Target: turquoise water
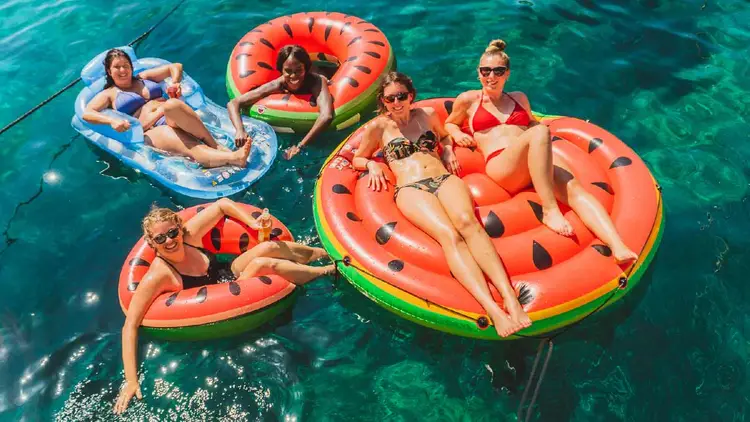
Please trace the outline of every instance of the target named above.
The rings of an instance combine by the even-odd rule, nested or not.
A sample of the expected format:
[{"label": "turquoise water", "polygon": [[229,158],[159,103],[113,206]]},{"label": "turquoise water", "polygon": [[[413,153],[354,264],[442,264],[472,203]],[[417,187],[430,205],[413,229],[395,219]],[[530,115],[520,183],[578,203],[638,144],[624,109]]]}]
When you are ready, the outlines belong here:
[{"label": "turquoise water", "polygon": [[[181,62],[215,102],[225,103],[224,71],[232,46],[251,28],[275,16],[306,10],[340,11],[371,20],[386,33],[398,57],[399,69],[414,77],[420,96],[448,96],[476,86],[475,58],[491,38],[505,38],[512,61],[511,89],[525,91],[538,111],[586,118],[616,134],[642,155],[664,188],[667,224],[662,247],[644,286],[622,305],[560,337],[536,406],[537,421],[741,421],[750,406],[747,375],[750,340],[748,261],[748,143],[750,4],[746,1],[463,1],[432,0],[422,7],[394,1],[257,2],[192,0],[186,3],[137,48],[139,54]],[[258,333],[216,342],[174,343],[144,340],[141,349],[144,401],[131,406],[125,420],[432,420],[485,421],[512,420],[534,357],[536,342],[488,343],[449,336],[397,319],[344,284],[334,289],[330,278],[314,282],[289,314]],[[112,420],[110,411],[122,379],[119,332],[123,321],[115,286],[123,259],[139,235],[139,221],[151,203],[186,206],[120,166],[103,161],[69,125],[77,86],[0,138],[0,226],[15,242],[0,250],[0,420]],[[172,8],[173,2],[54,1],[9,0],[0,5],[0,124],[4,125],[77,76],[82,66],[97,52],[132,40]],[[280,161],[242,200],[271,208],[304,243],[318,243],[311,215],[311,192],[321,161],[346,134],[329,132],[293,162]],[[284,134],[280,139],[284,147],[295,139]]]}]

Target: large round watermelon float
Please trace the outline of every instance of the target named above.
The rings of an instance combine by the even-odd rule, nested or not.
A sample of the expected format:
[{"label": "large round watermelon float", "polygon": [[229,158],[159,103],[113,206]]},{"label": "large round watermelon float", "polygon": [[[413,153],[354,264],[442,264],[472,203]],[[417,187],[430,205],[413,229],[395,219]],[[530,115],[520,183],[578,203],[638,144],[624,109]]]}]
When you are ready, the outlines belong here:
[{"label": "large round watermelon float", "polygon": [[[384,75],[395,68],[395,59],[391,46],[386,37],[374,24],[355,16],[328,12],[306,12],[278,17],[253,29],[240,39],[232,51],[227,68],[226,82],[229,97],[233,99],[279,77],[280,73],[275,67],[277,54],[282,47],[293,44],[300,45],[308,51],[314,61],[338,67],[330,79],[329,87],[333,100],[335,116],[330,128],[342,130],[360,121],[363,115],[375,109],[377,88]],[[249,115],[272,125],[277,132],[304,133],[312,127],[318,115],[316,100],[309,95],[289,94],[273,94],[255,103],[249,110]]]},{"label": "large round watermelon float", "polygon": [[[254,329],[268,322],[291,306],[299,290],[296,285],[279,276],[273,274],[196,287],[162,294],[155,299],[143,318],[141,329],[152,336],[172,340],[199,340],[231,336]],[[257,245],[258,232],[228,217],[218,222],[202,239],[202,247],[216,254],[219,259],[230,260]],[[154,251],[142,236],[128,255],[120,273],[118,292],[121,307],[125,314],[138,286],[156,256]],[[293,236],[285,225],[272,216],[271,239],[293,241]],[[185,222],[203,209],[205,204],[183,210],[178,213]],[[240,204],[256,218],[261,214],[261,210],[251,205]]]},{"label": "large round watermelon float", "polygon": [[[522,305],[534,323],[517,334],[527,336],[544,334],[569,325],[625,296],[636,286],[656,253],[664,228],[661,192],[645,164],[631,148],[606,130],[577,118],[537,115],[553,134],[553,151],[568,163],[581,184],[603,204],[628,247],[640,254],[639,261],[618,265],[612,257],[612,251],[591,233],[568,207],[560,206],[575,229],[574,237],[560,236],[543,226],[541,201],[532,188],[511,196],[485,174],[484,160],[480,152],[458,147],[455,152],[462,168],[461,176],[474,197],[476,213],[505,265]],[[376,192],[368,188],[366,173],[354,170],[350,164],[362,138],[364,125],[346,139],[327,161],[316,184],[314,196],[314,217],[323,245],[332,258],[343,261],[338,268],[354,286],[377,303],[403,317],[428,327],[463,336],[486,339],[500,339],[480,305],[451,274],[442,250],[438,243],[406,220],[395,205],[392,190]],[[433,107],[443,122],[447,118],[454,99],[440,98],[417,102],[414,107]],[[501,295],[489,284],[495,299],[501,304]],[[385,171],[390,180],[395,180],[389,169]]]}]

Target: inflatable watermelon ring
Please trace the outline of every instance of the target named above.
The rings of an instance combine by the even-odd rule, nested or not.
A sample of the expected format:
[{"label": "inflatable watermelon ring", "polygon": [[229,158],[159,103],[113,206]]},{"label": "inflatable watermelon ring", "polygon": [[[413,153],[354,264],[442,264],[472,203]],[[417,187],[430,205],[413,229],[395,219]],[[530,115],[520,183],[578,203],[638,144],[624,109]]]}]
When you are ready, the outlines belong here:
[{"label": "inflatable watermelon ring", "polygon": [[[327,12],[309,12],[278,17],[257,27],[246,34],[235,46],[231,54],[227,68],[226,83],[230,100],[281,76],[275,67],[278,51],[286,45],[298,44],[311,53],[311,59],[341,64],[331,79],[329,88],[334,101],[334,119],[330,127],[340,131],[358,122],[363,114],[373,110],[376,104],[377,88],[384,75],[395,68],[395,58],[390,44],[384,34],[371,23],[354,16]],[[259,101],[250,108],[250,116],[268,123],[278,132],[297,133],[309,131],[318,116],[318,110],[310,95],[274,94]]]},{"label": "inflatable watermelon ring", "polygon": [[[518,334],[527,336],[543,334],[568,325],[621,298],[638,283],[655,254],[664,228],[661,193],[646,165],[626,144],[596,125],[575,118],[538,115],[551,129],[554,152],[569,163],[578,181],[604,205],[626,244],[641,256],[635,263],[620,266],[615,263],[610,249],[594,236],[568,207],[561,208],[574,227],[575,237],[567,238],[556,234],[541,224],[541,200],[532,189],[511,196],[484,174],[484,159],[478,151],[456,147],[456,153],[462,168],[462,177],[474,197],[477,215],[498,251],[533,325]],[[463,336],[487,339],[501,339],[488,325],[488,319],[479,303],[453,278],[439,244],[405,219],[395,205],[392,185],[388,191],[375,192],[368,188],[366,173],[353,170],[351,161],[361,139],[364,125],[346,139],[324,166],[315,188],[313,210],[317,229],[325,248],[332,258],[344,261],[338,268],[354,286],[377,303],[403,317],[428,327]],[[415,107],[433,107],[444,122],[454,99],[440,98],[417,102]],[[491,283],[490,288],[498,303],[502,299]],[[390,180],[395,180],[389,169],[385,171]]]},{"label": "inflatable watermelon ring", "polygon": [[[267,322],[291,306],[295,299],[297,290],[295,285],[276,275],[269,275],[165,293],[156,298],[143,318],[142,329],[153,336],[173,340],[199,340],[230,336],[251,330]],[[202,239],[203,247],[215,253],[236,256],[257,245],[257,232],[230,218],[224,218]],[[118,294],[122,311],[126,312],[139,283],[155,258],[155,252],[141,237],[128,255],[120,273]],[[293,236],[285,226],[273,217],[272,239],[293,241]],[[204,205],[181,210],[179,214],[185,222],[203,209]],[[241,204],[256,217],[260,215],[261,210],[251,205]]]}]

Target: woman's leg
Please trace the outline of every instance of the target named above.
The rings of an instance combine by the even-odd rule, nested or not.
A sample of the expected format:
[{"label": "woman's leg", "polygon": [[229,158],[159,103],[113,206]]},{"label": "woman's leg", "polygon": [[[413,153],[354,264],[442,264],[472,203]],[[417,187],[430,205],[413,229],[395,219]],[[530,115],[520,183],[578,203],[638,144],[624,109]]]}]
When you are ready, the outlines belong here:
[{"label": "woman's leg", "polygon": [[483,272],[487,274],[502,296],[506,307],[512,319],[523,327],[531,326],[531,321],[520,304],[496,250],[491,240],[475,216],[474,211],[473,201],[467,188],[463,181],[457,177],[451,176],[445,181],[437,192],[437,195],[453,225],[458,231],[468,245],[469,251]]},{"label": "woman's leg", "polygon": [[270,274],[276,274],[297,285],[303,285],[312,280],[320,276],[331,274],[335,271],[335,265],[332,264],[324,267],[316,267],[305,265],[290,261],[275,258],[263,257],[259,257],[252,260],[237,277],[242,279]]},{"label": "woman's leg", "polygon": [[206,127],[192,108],[184,102],[177,99],[169,99],[163,104],[164,115],[169,126],[180,129],[197,138],[204,141],[209,140],[216,142]]},{"label": "woman's leg", "polygon": [[587,227],[600,239],[611,248],[616,261],[620,264],[637,259],[638,255],[626,246],[619,235],[610,217],[602,205],[596,198],[584,189],[567,166],[562,160],[556,159],[554,169],[555,192],[558,199],[572,208],[578,215]]},{"label": "woman's leg", "polygon": [[439,242],[443,249],[450,269],[456,278],[480,304],[487,312],[494,325],[498,335],[505,337],[521,329],[521,325],[512,320],[499,306],[493,299],[483,275],[482,271],[472,256],[466,243],[453,226],[439,199],[432,194],[415,188],[405,187],[399,191],[396,202],[399,209],[409,221]]},{"label": "woman's leg", "polygon": [[568,236],[572,234],[572,227],[562,214],[556,201],[554,191],[551,141],[549,129],[546,125],[540,124],[525,131],[516,139],[500,154],[492,159],[487,163],[486,170],[488,176],[505,189],[514,193],[523,188],[531,181],[542,202],[543,210],[543,223],[558,234]]},{"label": "woman's leg", "polygon": [[270,274],[276,274],[298,285],[302,285],[322,275],[333,273],[335,265],[330,265],[322,267],[314,267],[301,264],[313,261],[327,255],[321,248],[313,248],[292,242],[278,241],[268,241],[259,244],[244,253],[234,260],[231,269],[237,278],[246,278]]},{"label": "woman's leg", "polygon": [[259,244],[237,257],[232,263],[232,270],[235,275],[239,275],[248,265],[254,259],[260,257],[265,257],[282,259],[291,261],[302,264],[307,264],[328,255],[323,248],[315,248],[292,242],[284,241],[267,241]]},{"label": "woman's leg", "polygon": [[152,146],[171,153],[188,157],[196,161],[204,167],[209,168],[227,165],[234,165],[240,167],[245,167],[250,150],[250,143],[235,151],[222,151],[211,148],[201,143],[184,131],[167,126],[158,126],[147,131],[145,135],[149,139]]}]

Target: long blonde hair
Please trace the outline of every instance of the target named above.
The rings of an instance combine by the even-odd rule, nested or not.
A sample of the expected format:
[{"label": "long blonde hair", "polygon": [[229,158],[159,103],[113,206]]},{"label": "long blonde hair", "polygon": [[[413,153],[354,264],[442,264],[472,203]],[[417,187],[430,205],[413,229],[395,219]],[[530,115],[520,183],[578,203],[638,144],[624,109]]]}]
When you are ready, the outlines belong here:
[{"label": "long blonde hair", "polygon": [[505,63],[506,67],[510,68],[510,59],[508,55],[504,51],[507,45],[506,42],[501,39],[497,39],[491,41],[486,48],[482,54],[482,58],[486,57],[495,56],[500,57]]}]

